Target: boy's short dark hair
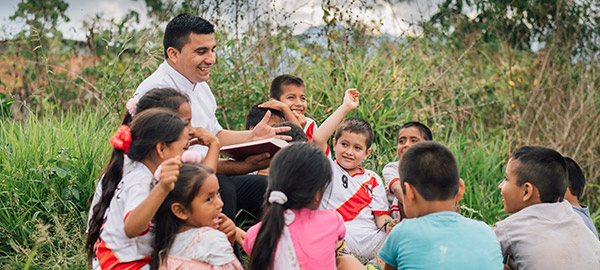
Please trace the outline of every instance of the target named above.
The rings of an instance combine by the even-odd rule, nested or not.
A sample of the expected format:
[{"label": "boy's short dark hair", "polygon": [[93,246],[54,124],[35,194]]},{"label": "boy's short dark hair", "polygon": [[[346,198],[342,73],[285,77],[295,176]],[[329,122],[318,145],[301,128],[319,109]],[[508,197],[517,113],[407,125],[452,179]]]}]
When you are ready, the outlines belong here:
[{"label": "boy's short dark hair", "polygon": [[515,170],[518,187],[528,182],[535,186],[539,191],[541,201],[545,203],[552,203],[563,199],[566,191],[568,179],[566,163],[562,155],[554,150],[548,148],[533,146],[523,146],[514,150],[512,154],[511,159],[519,161],[519,163]]},{"label": "boy's short dark hair", "polygon": [[577,197],[579,200],[583,193],[586,181],[583,171],[580,167],[572,158],[568,157],[564,157],[567,166],[568,176],[568,187],[571,193]]},{"label": "boy's short dark hair", "polygon": [[367,149],[369,149],[373,141],[374,136],[372,128],[370,124],[363,119],[359,118],[347,118],[338,125],[335,132],[334,139],[338,140],[342,133],[347,131],[350,132],[364,135],[366,137],[366,141],[365,141]]},{"label": "boy's short dark hair", "polygon": [[286,135],[292,137],[292,140],[289,142],[307,142],[309,141],[307,136],[303,129],[297,125],[292,123],[288,121],[277,124],[273,127],[289,127],[292,129],[291,130],[283,132],[277,133],[279,135]]},{"label": "boy's short dark hair", "polygon": [[168,57],[167,50],[170,46],[180,51],[184,45],[190,42],[190,33],[201,34],[210,34],[214,33],[214,26],[206,20],[197,16],[189,14],[180,14],[175,17],[167,24],[163,39],[164,53],[166,60]]},{"label": "boy's short dark hair", "polygon": [[[418,143],[407,149],[401,159],[399,167],[399,174],[402,184],[406,182],[412,185],[425,200],[430,201],[448,200],[455,197],[459,189],[459,178],[457,162],[451,151],[441,143],[430,141]],[[404,184],[402,186],[404,191]]]},{"label": "boy's short dark hair", "polygon": [[[417,128],[421,134],[422,137],[427,141],[432,141],[433,139],[431,130],[425,125],[419,122],[413,121],[403,124],[402,127],[399,129],[401,130],[406,128],[413,127]],[[398,139],[399,141],[399,136]]]},{"label": "boy's short dark hair", "polygon": [[284,74],[279,76],[278,76],[272,81],[270,89],[270,97],[276,99],[276,100],[280,100],[280,98],[283,93],[282,87],[288,85],[295,85],[301,87],[305,87],[305,83],[304,83],[303,79],[294,75]]},{"label": "boy's short dark hair", "polygon": [[267,108],[259,108],[258,105],[263,103],[259,103],[259,104],[254,105],[249,111],[246,116],[246,120],[245,124],[246,130],[248,130],[252,127],[258,125],[258,124],[262,119],[265,115],[267,111],[271,111],[271,117],[276,116],[274,117],[279,117],[283,120],[285,120],[285,116],[284,116],[283,112],[282,112],[278,110]]}]

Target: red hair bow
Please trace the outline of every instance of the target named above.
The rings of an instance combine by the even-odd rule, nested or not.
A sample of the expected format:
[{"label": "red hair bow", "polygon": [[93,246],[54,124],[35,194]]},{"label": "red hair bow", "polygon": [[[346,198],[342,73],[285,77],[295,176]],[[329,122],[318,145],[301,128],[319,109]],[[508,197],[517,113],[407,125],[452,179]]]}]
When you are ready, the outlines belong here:
[{"label": "red hair bow", "polygon": [[128,151],[130,147],[131,141],[132,141],[130,128],[126,125],[122,125],[117,131],[110,139],[109,141],[111,145],[117,149],[123,150],[125,154],[128,154]]}]

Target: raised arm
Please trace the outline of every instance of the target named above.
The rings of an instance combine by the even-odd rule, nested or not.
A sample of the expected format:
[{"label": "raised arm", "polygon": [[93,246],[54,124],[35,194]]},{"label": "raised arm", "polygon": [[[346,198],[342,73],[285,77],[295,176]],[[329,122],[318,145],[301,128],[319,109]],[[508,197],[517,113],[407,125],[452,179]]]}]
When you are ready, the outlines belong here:
[{"label": "raised arm", "polygon": [[358,107],[359,103],[358,96],[359,98],[359,93],[355,88],[346,90],[343,103],[334,113],[329,116],[317,130],[313,136],[312,140],[312,144],[316,146],[325,152],[327,148],[327,141],[332,135],[339,124],[346,116],[351,111]]},{"label": "raised arm", "polygon": [[209,148],[207,153],[201,163],[206,166],[210,168],[215,172],[217,172],[220,148],[221,147],[219,139],[214,135],[208,131],[203,128],[199,127],[193,128],[193,133],[192,137],[198,140],[195,143],[207,146]]}]

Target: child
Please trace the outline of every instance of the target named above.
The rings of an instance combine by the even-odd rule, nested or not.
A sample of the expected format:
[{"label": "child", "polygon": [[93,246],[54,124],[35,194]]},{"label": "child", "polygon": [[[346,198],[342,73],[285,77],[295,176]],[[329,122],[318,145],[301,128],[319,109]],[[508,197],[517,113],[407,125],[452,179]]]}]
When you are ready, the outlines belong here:
[{"label": "child", "polygon": [[290,127],[290,131],[282,132],[281,132],[277,134],[290,136],[293,139],[288,143],[297,142],[308,142],[308,138],[302,129],[302,128],[297,125],[292,123],[292,122],[287,121],[278,124],[273,127]]},{"label": "child", "polygon": [[361,261],[366,262],[374,258],[385,238],[388,227],[386,221],[391,219],[388,212],[389,208],[383,183],[377,174],[360,166],[361,162],[368,156],[371,151],[370,147],[373,140],[373,132],[368,122],[358,118],[350,118],[345,120],[340,124],[341,120],[352,110],[358,106],[358,90],[352,89],[346,91],[343,103],[323,124],[315,134],[313,138],[313,143],[325,152],[328,139],[335,129],[335,134],[333,142],[336,161],[329,159],[332,169],[332,183],[326,191],[320,209],[336,209],[343,217],[347,231],[345,239],[348,250],[359,257]]},{"label": "child", "polygon": [[[151,269],[237,269],[242,270],[243,268],[235,256],[227,235],[220,231],[222,226],[221,222],[225,215],[221,213],[223,203],[220,198],[219,191],[219,186],[217,178],[209,168],[196,163],[184,163],[179,170],[179,176],[174,188],[167,196],[154,217],[156,236],[154,240]],[[236,228],[231,221],[228,225],[233,227],[231,238],[235,238]]]},{"label": "child", "polygon": [[[171,88],[157,88],[148,92],[138,100],[130,100],[127,104],[127,110],[122,125],[129,125],[134,115],[137,115],[146,110],[152,108],[165,108],[177,113],[184,121],[190,133],[189,134],[192,139],[191,144],[203,144],[210,147],[207,155],[203,160],[203,164],[216,171],[216,169],[219,152],[220,144],[216,136],[202,128],[193,128],[190,123],[191,115],[191,108],[187,96]],[[103,182],[102,177],[95,189],[90,208],[88,218],[88,228],[96,205],[102,196]],[[124,154],[123,161],[123,171],[128,173],[132,161]],[[115,179],[117,182],[121,179]]]},{"label": "child", "polygon": [[247,270],[284,269],[336,269],[336,260],[334,251],[336,246],[336,242],[344,238],[345,230],[341,216],[333,210],[317,210],[324,192],[330,181],[331,169],[326,158],[320,150],[306,143],[295,143],[280,150],[273,158],[268,179],[267,199],[264,205],[262,221],[249,229],[245,238],[243,248],[250,256]]},{"label": "child", "polygon": [[432,133],[428,127],[421,123],[417,122],[406,122],[400,129],[397,140],[397,152],[399,161],[388,163],[383,169],[382,174],[385,182],[387,183],[386,187],[389,193],[388,198],[390,194],[393,197],[391,201],[390,214],[392,218],[400,220],[406,217],[403,207],[402,192],[401,185],[399,181],[398,168],[403,153],[410,147],[416,143],[426,141],[432,141]]},{"label": "child", "polygon": [[491,227],[480,221],[476,221],[462,216],[454,211],[455,203],[459,201],[464,193],[465,186],[463,181],[459,179],[457,163],[451,151],[442,144],[434,142],[422,142],[416,144],[405,151],[399,165],[400,180],[404,195],[404,209],[407,218],[395,226],[379,252],[379,256],[385,263],[385,269],[502,269],[502,260],[499,244]]},{"label": "child", "polygon": [[272,127],[276,125],[285,121],[286,120],[284,114],[279,110],[268,108],[259,108],[260,103],[252,107],[249,111],[246,116],[246,120],[245,125],[246,130],[251,130],[262,120],[268,110],[272,113],[267,124]]},{"label": "child", "polygon": [[568,157],[565,157],[568,173],[568,185],[567,190],[565,194],[565,198],[572,206],[575,211],[583,220],[585,224],[594,234],[598,239],[598,234],[590,215],[588,207],[584,205],[579,204],[579,200],[583,192],[585,185],[586,180],[582,170],[576,162],[572,159]]},{"label": "child", "polygon": [[[177,178],[178,170],[172,170],[180,165],[180,155],[188,148],[189,133],[185,123],[178,115],[166,109],[153,108],[136,115],[130,126],[122,125],[110,141],[114,148],[110,161],[104,171],[102,196],[95,207],[90,224],[86,246],[89,261],[95,255],[102,269],[135,268],[147,268],[150,261],[151,245],[154,234],[150,227],[150,222],[154,214],[172,187]],[[154,174],[160,164],[162,168],[162,176],[152,189]],[[123,172],[124,154],[132,161],[127,171]]]},{"label": "child", "polygon": [[512,215],[496,224],[496,234],[500,242],[506,267],[510,269],[600,269],[600,242],[586,226],[567,201],[561,202],[567,188],[567,170],[565,161],[562,155],[553,150],[541,147],[523,146],[514,151],[507,165],[505,178],[499,185],[503,199],[505,211]]}]

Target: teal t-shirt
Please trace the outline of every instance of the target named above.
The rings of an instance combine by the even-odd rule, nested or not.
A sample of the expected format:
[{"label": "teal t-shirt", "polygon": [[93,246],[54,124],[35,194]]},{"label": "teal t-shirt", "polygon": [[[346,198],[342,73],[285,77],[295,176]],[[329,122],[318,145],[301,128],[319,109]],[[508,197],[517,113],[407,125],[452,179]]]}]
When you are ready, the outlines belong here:
[{"label": "teal t-shirt", "polygon": [[470,219],[453,212],[439,212],[426,215],[418,218],[406,219],[394,227],[378,254],[385,263],[398,269],[503,269],[502,257],[499,243],[492,228],[483,222]]}]

